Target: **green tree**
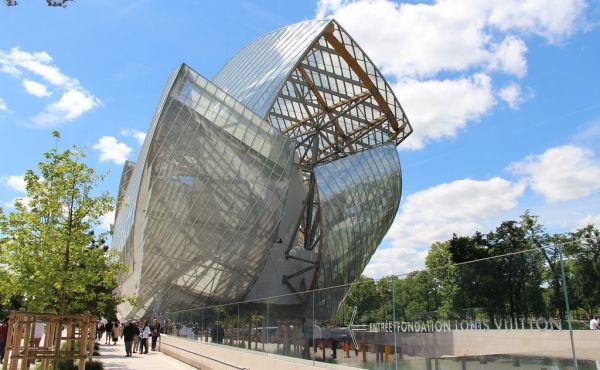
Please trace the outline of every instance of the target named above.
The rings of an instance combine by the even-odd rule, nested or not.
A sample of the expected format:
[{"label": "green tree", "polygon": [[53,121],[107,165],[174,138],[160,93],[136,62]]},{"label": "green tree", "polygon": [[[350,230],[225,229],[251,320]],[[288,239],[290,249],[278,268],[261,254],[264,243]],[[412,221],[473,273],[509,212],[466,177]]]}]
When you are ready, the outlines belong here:
[{"label": "green tree", "polygon": [[568,285],[573,287],[575,297],[577,301],[590,317],[600,306],[600,230],[591,224],[585,227],[577,230],[571,236],[572,243],[567,244],[565,249],[573,269]]},{"label": "green tree", "polygon": [[519,221],[505,221],[493,232],[488,234],[488,242],[490,250],[493,256],[504,256],[489,261],[496,267],[492,270],[497,274],[497,283],[502,288],[500,292],[503,299],[501,306],[504,310],[503,316],[509,316],[513,319],[531,314],[540,314],[544,311],[542,283],[543,259],[542,255],[536,251],[525,252],[536,247],[527,238],[527,231]]},{"label": "green tree", "polygon": [[547,292],[547,301],[550,315],[557,313],[561,320],[565,320],[565,308],[564,295],[561,286],[560,249],[563,244],[569,241],[569,236],[562,234],[558,234],[550,235],[545,232],[544,228],[538,221],[538,217],[531,215],[526,211],[520,218],[520,225],[525,231],[527,240],[531,243],[531,248],[539,248],[539,252],[542,255],[547,268],[543,272],[543,277],[549,288]]},{"label": "green tree", "polygon": [[[0,214],[0,261],[4,282],[0,287],[0,297],[5,303],[17,296],[22,297],[24,306],[30,310],[69,313],[87,310],[102,314],[116,303],[112,294],[116,284],[116,276],[123,268],[113,251],[107,251],[100,241],[108,235],[102,234],[95,237],[93,230],[100,222],[100,217],[113,209],[113,198],[107,193],[95,194],[95,188],[104,178],[84,163],[85,153],[74,146],[70,149],[60,153],[56,148],[46,152],[43,159],[38,165],[38,171],[28,170],[25,175],[27,198],[15,201],[15,211]],[[58,132],[53,132],[54,137],[59,138]]]},{"label": "green tree", "polygon": [[501,310],[502,302],[502,290],[498,283],[494,264],[488,259],[491,255],[488,240],[484,238],[483,234],[477,232],[471,237],[454,235],[448,242],[453,263],[458,264],[455,268],[455,280],[457,286],[454,299],[454,310],[460,319],[468,319],[473,317],[473,312],[485,311],[490,320]]},{"label": "green tree", "polygon": [[450,244],[447,240],[446,242],[437,242],[433,243],[426,257],[425,262],[431,280],[431,284],[437,288],[435,290],[439,300],[438,309],[437,308],[439,318],[447,319],[454,318],[455,305],[460,291],[458,284],[457,285],[458,275],[457,266],[452,266],[452,254],[450,251]]},{"label": "green tree", "polygon": [[341,312],[336,315],[336,322],[347,323],[351,316],[355,306],[357,309],[357,316],[355,319],[355,323],[362,323],[378,321],[376,314],[376,311],[380,306],[381,297],[379,296],[375,279],[364,276],[360,276],[353,284],[344,301]]}]

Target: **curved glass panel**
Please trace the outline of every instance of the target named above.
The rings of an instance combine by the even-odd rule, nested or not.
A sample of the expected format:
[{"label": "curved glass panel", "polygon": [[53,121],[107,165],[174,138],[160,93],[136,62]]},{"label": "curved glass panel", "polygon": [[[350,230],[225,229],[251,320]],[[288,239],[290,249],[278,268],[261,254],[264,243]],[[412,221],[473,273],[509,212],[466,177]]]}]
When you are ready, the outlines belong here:
[{"label": "curved glass panel", "polygon": [[298,23],[269,33],[254,41],[239,52],[225,65],[213,79],[214,83],[261,116],[265,116],[282,87],[290,72],[299,61],[309,47],[331,21],[327,20],[317,20]]},{"label": "curved glass panel", "polygon": [[[323,225],[323,240],[318,281],[318,289],[352,283],[362,272],[392,223],[399,205],[401,192],[401,169],[396,148],[389,144],[352,155],[315,168]],[[347,289],[337,289],[324,293],[316,292],[316,297],[319,304],[318,311],[323,315],[335,313]],[[328,298],[319,300],[321,294],[326,294]]]},{"label": "curved glass panel", "polygon": [[[243,298],[264,262],[271,247],[282,211],[291,171],[294,152],[290,141],[244,106],[184,65],[180,70],[169,92],[154,131],[151,136],[146,158],[137,165],[143,169],[137,193],[136,215],[130,229],[124,231],[132,241],[125,245],[124,255],[134,255],[129,275],[122,285],[122,294],[136,295],[139,306],[134,309],[136,317],[143,315],[149,310],[157,312],[164,306],[185,308],[193,304],[225,302]],[[131,307],[126,304],[121,306],[123,315],[132,315]],[[115,234],[120,242],[123,231],[119,229]]]}]

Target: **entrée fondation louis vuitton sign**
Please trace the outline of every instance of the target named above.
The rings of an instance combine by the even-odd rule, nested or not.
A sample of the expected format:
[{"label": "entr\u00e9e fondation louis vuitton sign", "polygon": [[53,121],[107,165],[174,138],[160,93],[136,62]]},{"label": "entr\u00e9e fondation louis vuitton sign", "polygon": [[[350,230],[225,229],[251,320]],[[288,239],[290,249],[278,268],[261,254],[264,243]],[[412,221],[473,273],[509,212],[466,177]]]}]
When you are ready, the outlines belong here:
[{"label": "entr\u00e9e fondation louis vuitton sign", "polygon": [[393,322],[389,321],[369,324],[369,331],[383,332],[422,333],[447,332],[454,331],[483,330],[562,330],[562,322],[551,318],[547,319],[543,317],[522,317],[517,319],[503,318],[494,318],[493,321],[483,320],[469,320],[447,321],[442,320],[428,321]]}]

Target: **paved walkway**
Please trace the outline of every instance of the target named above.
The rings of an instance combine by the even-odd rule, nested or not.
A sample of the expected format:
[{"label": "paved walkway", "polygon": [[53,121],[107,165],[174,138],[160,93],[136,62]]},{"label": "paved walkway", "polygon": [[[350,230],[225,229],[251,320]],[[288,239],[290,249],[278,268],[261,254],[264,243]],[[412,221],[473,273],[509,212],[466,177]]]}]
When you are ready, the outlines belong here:
[{"label": "paved walkway", "polygon": [[162,353],[158,352],[150,352],[146,354],[133,353],[132,357],[125,357],[124,343],[120,339],[117,345],[108,345],[100,344],[99,356],[94,357],[94,360],[102,362],[105,370],[194,370],[197,369]]}]

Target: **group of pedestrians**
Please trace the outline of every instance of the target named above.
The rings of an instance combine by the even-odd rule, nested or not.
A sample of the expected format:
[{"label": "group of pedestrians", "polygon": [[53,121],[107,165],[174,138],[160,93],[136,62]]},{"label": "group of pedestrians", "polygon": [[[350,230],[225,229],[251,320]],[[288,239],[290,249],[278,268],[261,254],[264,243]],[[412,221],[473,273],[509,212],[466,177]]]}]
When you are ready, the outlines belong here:
[{"label": "group of pedestrians", "polygon": [[131,357],[133,353],[148,354],[148,340],[151,340],[151,350],[155,351],[158,338],[160,337],[160,325],[157,319],[153,319],[151,324],[146,320],[140,320],[138,323],[130,319],[122,325],[119,321],[109,322],[105,324],[99,321],[97,325],[97,338],[100,342],[103,333],[106,333],[105,344],[110,345],[112,340],[112,345],[116,345],[119,338],[123,338],[125,347],[126,357]]}]

